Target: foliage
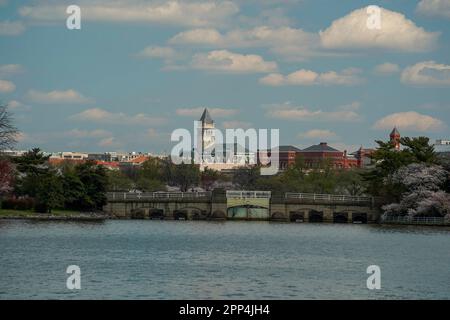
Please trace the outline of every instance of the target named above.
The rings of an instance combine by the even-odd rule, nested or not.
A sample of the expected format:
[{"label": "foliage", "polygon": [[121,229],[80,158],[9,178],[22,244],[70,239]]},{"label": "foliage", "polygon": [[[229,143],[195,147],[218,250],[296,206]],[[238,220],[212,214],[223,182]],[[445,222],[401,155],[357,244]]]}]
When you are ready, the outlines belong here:
[{"label": "foliage", "polygon": [[152,179],[144,177],[139,177],[136,183],[136,188],[144,192],[166,191],[166,187],[164,183],[159,180],[155,179]]},{"label": "foliage", "polygon": [[92,161],[87,161],[87,162],[80,164],[75,167],[75,173],[78,177],[82,183],[84,187],[84,191],[83,198],[79,199],[78,203],[80,207],[79,209],[95,210],[100,209],[106,204],[106,192],[108,182],[107,171],[104,167],[97,165]]},{"label": "foliage", "polygon": [[444,170],[441,166],[423,163],[414,163],[401,168],[394,173],[392,177],[392,181],[402,186],[403,193],[399,202],[395,202],[388,205],[383,206],[386,215],[437,216],[444,216],[449,213],[450,203],[450,195],[442,190],[443,187],[448,177],[448,172]]},{"label": "foliage", "polygon": [[133,182],[130,178],[121,171],[115,170],[111,170],[107,172],[108,182],[108,188],[107,186],[108,191],[127,191],[133,188],[134,183]]}]

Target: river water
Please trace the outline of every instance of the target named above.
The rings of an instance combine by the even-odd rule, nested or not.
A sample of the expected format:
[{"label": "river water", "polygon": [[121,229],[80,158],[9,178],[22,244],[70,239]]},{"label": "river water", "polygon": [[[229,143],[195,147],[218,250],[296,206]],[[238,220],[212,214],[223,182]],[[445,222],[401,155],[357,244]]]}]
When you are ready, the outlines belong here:
[{"label": "river water", "polygon": [[[0,220],[0,299],[261,299],[450,299],[450,229],[446,228],[337,224],[298,224],[255,222],[222,222],[130,220],[124,221],[113,220],[91,223],[67,222],[36,222],[13,220]],[[66,289],[66,267],[77,264],[81,270],[81,290]],[[366,284],[367,276],[366,270],[369,265],[378,265],[381,270],[381,290],[368,290]]]}]

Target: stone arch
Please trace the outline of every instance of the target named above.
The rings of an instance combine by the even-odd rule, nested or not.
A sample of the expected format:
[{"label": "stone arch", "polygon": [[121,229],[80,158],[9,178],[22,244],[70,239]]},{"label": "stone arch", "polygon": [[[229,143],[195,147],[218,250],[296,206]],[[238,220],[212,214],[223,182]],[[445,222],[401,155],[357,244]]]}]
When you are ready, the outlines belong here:
[{"label": "stone arch", "polygon": [[174,210],[173,212],[173,216],[174,220],[187,220],[188,218],[188,212],[185,210]]},{"label": "stone arch", "polygon": [[163,220],[164,218],[164,211],[163,209],[151,208],[149,210],[149,218],[152,219],[156,219]]},{"label": "stone arch", "polygon": [[309,212],[309,222],[323,222],[323,211],[311,210]]},{"label": "stone arch", "polygon": [[186,214],[185,219],[191,219],[198,220],[206,217],[206,213],[205,211],[200,209],[201,208],[193,207],[184,207],[173,211],[185,212]]},{"label": "stone arch", "polygon": [[304,222],[305,215],[303,211],[292,211],[290,212],[290,216],[289,218],[291,222]]},{"label": "stone arch", "polygon": [[367,213],[359,212],[356,212],[352,213],[352,222],[355,223],[367,223],[368,220]]},{"label": "stone arch", "polygon": [[275,212],[271,215],[271,220],[278,221],[286,221],[286,217],[284,213],[279,211]]},{"label": "stone arch", "polygon": [[348,213],[346,212],[334,212],[333,215],[333,222],[336,223],[347,223],[348,221]]},{"label": "stone arch", "polygon": [[143,208],[136,208],[131,210],[130,218],[133,219],[144,219],[149,216],[148,215],[146,212],[147,211]]}]

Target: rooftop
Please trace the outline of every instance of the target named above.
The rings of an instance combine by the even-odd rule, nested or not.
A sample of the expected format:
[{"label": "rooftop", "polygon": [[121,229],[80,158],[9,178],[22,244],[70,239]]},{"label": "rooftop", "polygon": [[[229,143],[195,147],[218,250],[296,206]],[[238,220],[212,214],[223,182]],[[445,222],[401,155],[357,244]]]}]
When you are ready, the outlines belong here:
[{"label": "rooftop", "polygon": [[321,142],[321,143],[317,145],[313,145],[309,147],[302,150],[300,151],[303,152],[342,152],[338,150],[329,146],[328,145],[326,142]]}]

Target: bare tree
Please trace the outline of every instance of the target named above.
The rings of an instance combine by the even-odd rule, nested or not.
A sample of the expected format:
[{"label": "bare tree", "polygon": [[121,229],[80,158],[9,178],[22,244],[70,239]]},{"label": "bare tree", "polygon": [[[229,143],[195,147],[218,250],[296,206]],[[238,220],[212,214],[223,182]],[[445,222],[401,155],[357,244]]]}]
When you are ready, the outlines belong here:
[{"label": "bare tree", "polygon": [[6,105],[0,105],[0,152],[8,148],[13,147],[16,142],[16,139],[18,132],[17,128],[13,124],[13,118]]}]

